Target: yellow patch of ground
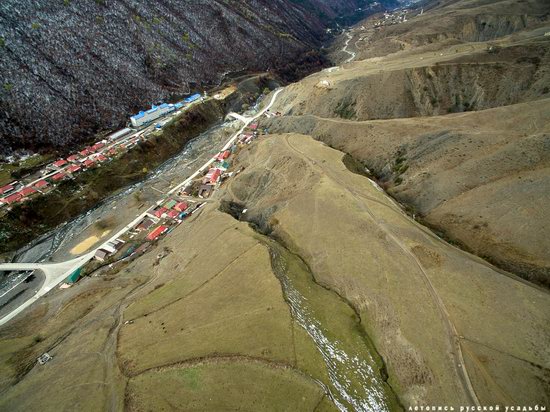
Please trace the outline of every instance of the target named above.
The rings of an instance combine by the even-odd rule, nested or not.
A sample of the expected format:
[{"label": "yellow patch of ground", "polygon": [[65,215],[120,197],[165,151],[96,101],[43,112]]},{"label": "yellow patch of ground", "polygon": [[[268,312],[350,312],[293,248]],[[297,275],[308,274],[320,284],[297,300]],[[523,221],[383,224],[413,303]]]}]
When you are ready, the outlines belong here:
[{"label": "yellow patch of ground", "polygon": [[102,238],[109,234],[112,230],[106,230],[102,232],[102,233],[99,237],[96,235],[91,236],[87,238],[71,249],[70,253],[74,255],[78,255],[86,252]]}]

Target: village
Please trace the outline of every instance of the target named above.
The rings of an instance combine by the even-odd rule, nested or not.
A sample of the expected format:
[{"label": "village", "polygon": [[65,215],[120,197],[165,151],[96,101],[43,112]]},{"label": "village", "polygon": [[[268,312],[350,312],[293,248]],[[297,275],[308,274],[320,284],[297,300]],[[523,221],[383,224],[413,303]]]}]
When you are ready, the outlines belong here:
[{"label": "village", "polygon": [[407,18],[408,10],[406,9],[400,9],[392,12],[383,12],[383,18],[378,19],[374,23],[374,28],[381,28],[381,27],[393,25],[406,22]]},{"label": "village", "polygon": [[[87,227],[95,228],[96,235],[90,235],[68,252],[77,257],[60,262],[16,263],[4,263],[5,269],[20,272],[21,276],[2,295],[11,302],[5,316],[0,319],[0,324],[8,321],[56,286],[62,289],[71,287],[82,278],[99,276],[112,271],[117,272],[120,267],[154,248],[158,240],[165,236],[201,210],[227,179],[241,172],[241,170],[232,170],[233,157],[244,147],[260,136],[258,120],[263,116],[281,116],[278,112],[274,114],[269,111],[282,89],[277,89],[271,96],[270,100],[260,109],[261,99],[267,97],[267,92],[262,95],[254,107],[242,114],[230,112],[225,119],[236,119],[225,126],[235,130],[221,148],[209,148],[205,163],[190,174],[186,174],[186,178],[178,183],[173,182],[163,191],[154,189],[162,194],[160,198],[150,198],[151,204],[140,203],[137,210],[144,208],[138,215],[128,214],[126,218],[132,219],[129,223],[119,222],[116,233],[110,233],[113,226],[107,230],[101,229],[100,221],[90,222]],[[147,121],[147,127],[134,134],[117,139],[112,143],[98,142],[101,146],[86,148],[87,151],[94,150],[93,154],[86,156],[96,158],[101,154],[106,157],[112,146],[145,134],[151,129],[170,121],[169,117],[165,116],[157,124]],[[28,282],[33,285],[37,282],[38,289],[18,297],[19,286]],[[52,163],[45,174],[53,177],[60,172]],[[229,88],[211,97],[215,100],[232,92]],[[162,248],[156,258],[159,262],[167,253]],[[58,167],[67,168],[71,166],[71,159],[60,159],[68,163]],[[24,185],[27,187],[36,183],[42,177]],[[207,98],[199,95],[196,101],[200,102]],[[38,197],[40,192],[31,194]],[[139,118],[144,119],[140,112]],[[268,133],[267,129],[261,133]]]},{"label": "village", "polygon": [[[211,160],[209,167],[163,199],[159,201],[136,219],[118,236],[102,244],[95,252],[93,259],[84,266],[72,272],[60,286],[61,290],[70,287],[84,276],[93,274],[98,275],[103,272],[111,270],[115,264],[131,261],[145,253],[153,247],[160,238],[168,234],[205,206],[211,196],[232,176],[238,174],[241,170],[231,171],[232,166],[231,159],[244,147],[252,143],[260,135],[258,122],[254,122],[246,126],[230,146],[216,154]],[[269,117],[277,115],[267,112],[263,115]],[[156,258],[162,258],[162,251]]]},{"label": "village", "polygon": [[204,101],[206,96],[196,93],[181,101],[174,104],[163,103],[159,105],[153,105],[151,109],[139,113],[130,117],[130,126],[109,135],[92,145],[86,147],[64,158],[57,159],[40,170],[22,179],[13,181],[6,185],[0,187],[0,209],[7,211],[13,206],[17,204],[47,193],[55,188],[57,184],[67,179],[72,179],[78,174],[88,170],[100,167],[105,163],[111,161],[152,136],[169,121],[189,108],[192,104]]}]

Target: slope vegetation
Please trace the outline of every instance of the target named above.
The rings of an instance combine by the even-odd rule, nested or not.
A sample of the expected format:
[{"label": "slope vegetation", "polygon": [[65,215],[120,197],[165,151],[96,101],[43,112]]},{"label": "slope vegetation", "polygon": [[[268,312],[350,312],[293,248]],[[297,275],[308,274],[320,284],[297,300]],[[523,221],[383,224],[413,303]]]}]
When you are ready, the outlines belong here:
[{"label": "slope vegetation", "polygon": [[[479,259],[447,244],[410,218],[367,178],[349,171],[344,164],[342,154],[304,135],[288,134],[273,136],[238,156],[244,170],[230,185],[227,191],[229,198],[247,208],[246,218],[300,256],[308,265],[317,283],[335,291],[358,312],[363,329],[372,339],[386,362],[391,384],[405,404],[458,404],[529,403],[546,401],[543,386],[548,385],[546,364],[549,354],[543,343],[548,337],[548,308],[550,295],[546,292],[502,273]],[[520,374],[522,384],[518,386],[516,373]]]},{"label": "slope vegetation", "polygon": [[[379,57],[357,61],[339,68],[333,68],[311,76],[287,88],[275,109],[287,116],[270,119],[266,124],[272,132],[296,132],[310,134],[330,145],[351,154],[366,165],[391,195],[406,205],[410,212],[451,240],[508,270],[539,284],[550,285],[549,243],[545,233],[548,229],[549,173],[549,64],[550,39],[542,17],[526,29],[490,42],[478,41],[449,45],[445,40]],[[402,24],[414,36],[427,29],[422,21],[437,21],[438,11],[429,19],[431,11]],[[368,22],[353,30],[369,33]],[[369,46],[357,42],[358,51],[369,50]],[[456,2],[453,7],[461,5],[475,15],[477,9],[469,10],[463,2]],[[438,29],[432,23],[428,29]]]},{"label": "slope vegetation", "polygon": [[[361,2],[357,0],[338,1],[328,0],[314,0],[309,2],[310,9],[290,0],[240,2],[220,0],[146,2],[142,1],[52,1],[40,2],[7,0],[0,9],[0,69],[2,76],[0,91],[0,130],[3,136],[0,146],[0,153],[13,148],[58,148],[90,136],[97,131],[122,126],[131,114],[163,99],[177,98],[191,91],[217,84],[228,72],[264,69],[276,67],[285,69],[288,76],[295,75],[287,64],[319,45],[325,28],[339,16],[353,14]],[[310,64],[309,70],[323,62],[323,57],[315,53],[304,58],[304,64]]]}]

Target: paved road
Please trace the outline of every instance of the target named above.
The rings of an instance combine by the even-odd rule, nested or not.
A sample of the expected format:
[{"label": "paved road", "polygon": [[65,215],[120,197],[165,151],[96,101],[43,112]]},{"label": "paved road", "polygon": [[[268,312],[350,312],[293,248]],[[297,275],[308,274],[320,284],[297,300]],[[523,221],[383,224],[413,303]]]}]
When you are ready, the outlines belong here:
[{"label": "paved road", "polygon": [[95,250],[84,255],[74,259],[58,263],[12,263],[0,264],[0,271],[16,271],[39,270],[44,274],[45,280],[41,287],[36,294],[17,307],[4,317],[0,319],[0,325],[3,325],[25,309],[65,279],[72,273],[93,258]]},{"label": "paved road", "polygon": [[350,33],[351,32],[347,32],[345,33],[348,38],[345,43],[345,45],[342,49],[342,51],[350,55],[350,57],[344,61],[344,63],[348,63],[352,61],[356,57],[356,53],[348,50],[347,49],[349,45],[349,44],[353,37]]},{"label": "paved road", "polygon": [[2,294],[0,298],[0,318],[10,313],[18,307],[24,302],[32,298],[38,291],[44,282],[45,278],[44,274],[38,270],[34,270],[31,275],[27,273],[21,281],[10,289]]},{"label": "paved road", "polygon": [[[6,323],[17,315],[69,276],[69,275],[92,259],[95,253],[101,246],[80,257],[67,261],[56,263],[14,263],[0,264],[0,271],[12,271],[39,270],[43,272],[45,277],[45,281],[38,292],[8,314],[0,319],[0,326]],[[226,150],[232,146],[234,142],[249,124],[261,116],[271,108],[282,89],[278,89],[274,94],[269,104],[253,117],[245,117],[232,112],[232,117],[236,118],[245,124],[232,136],[221,150],[222,151]],[[156,202],[159,205],[166,202],[169,196],[188,184],[199,175],[208,169],[217,159],[212,158],[192,174],[192,175],[166,193],[166,197]],[[102,244],[104,244],[116,239],[125,233],[136,225],[147,215],[145,211],[123,228]]]},{"label": "paved road", "polygon": [[237,113],[230,112],[226,117],[226,119],[229,118],[233,118],[241,121],[245,123],[247,122],[247,118]]}]

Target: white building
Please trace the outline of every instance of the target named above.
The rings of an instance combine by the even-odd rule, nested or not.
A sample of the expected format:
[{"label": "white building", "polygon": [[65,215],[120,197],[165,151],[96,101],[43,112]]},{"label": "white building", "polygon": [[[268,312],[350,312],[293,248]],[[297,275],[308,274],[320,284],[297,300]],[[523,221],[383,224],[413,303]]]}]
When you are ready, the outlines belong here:
[{"label": "white building", "polygon": [[109,141],[113,141],[125,136],[132,132],[134,132],[134,130],[129,128],[124,128],[106,137]]},{"label": "white building", "polygon": [[130,118],[133,127],[139,127],[145,124],[147,124],[175,110],[175,108],[173,104],[164,103],[158,106],[153,105],[152,108],[144,112],[142,111],[135,115]]}]

